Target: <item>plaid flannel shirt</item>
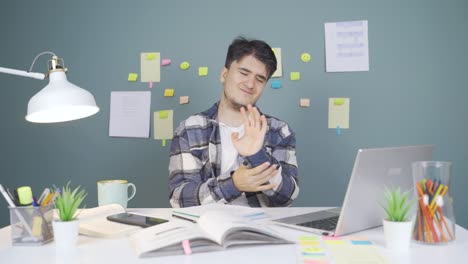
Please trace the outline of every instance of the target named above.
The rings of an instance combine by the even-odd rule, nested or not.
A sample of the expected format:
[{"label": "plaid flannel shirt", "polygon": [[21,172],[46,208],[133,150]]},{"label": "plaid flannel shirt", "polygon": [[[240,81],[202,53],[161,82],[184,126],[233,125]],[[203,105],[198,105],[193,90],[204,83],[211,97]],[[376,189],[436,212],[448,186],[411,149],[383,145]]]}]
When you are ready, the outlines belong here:
[{"label": "plaid flannel shirt", "polygon": [[[221,153],[222,149],[219,128],[217,120],[218,102],[209,109],[201,113],[192,116],[181,122],[175,132],[172,140],[169,167],[169,178],[170,202],[173,207],[186,207],[219,202],[228,204],[243,194],[236,189],[231,176],[233,172],[221,174]],[[291,131],[286,123],[276,118],[266,115],[268,127],[265,137],[264,147],[254,155],[239,158],[241,163],[250,167],[255,167],[267,161],[281,166],[281,183],[273,189],[254,193],[244,193],[250,206],[254,207],[263,206],[269,206],[273,207],[290,205],[299,193],[295,144],[295,133]]]}]

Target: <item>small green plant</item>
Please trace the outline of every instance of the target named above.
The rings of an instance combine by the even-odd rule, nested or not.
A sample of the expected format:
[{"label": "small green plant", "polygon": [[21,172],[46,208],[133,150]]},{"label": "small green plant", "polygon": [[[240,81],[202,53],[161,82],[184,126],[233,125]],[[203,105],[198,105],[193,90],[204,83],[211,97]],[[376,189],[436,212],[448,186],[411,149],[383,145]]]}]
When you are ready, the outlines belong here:
[{"label": "small green plant", "polygon": [[385,194],[386,204],[387,205],[383,206],[387,216],[386,220],[396,222],[401,222],[408,221],[408,212],[412,205],[414,201],[409,200],[409,191],[402,192],[399,187],[395,189],[389,189],[385,186]]},{"label": "small green plant", "polygon": [[75,215],[78,208],[83,201],[86,196],[87,196],[87,192],[83,189],[80,190],[81,186],[79,186],[72,190],[70,186],[70,182],[68,182],[66,186],[60,191],[54,186],[55,191],[57,195],[55,199],[55,207],[58,211],[59,217],[61,221],[74,221],[77,215]]}]

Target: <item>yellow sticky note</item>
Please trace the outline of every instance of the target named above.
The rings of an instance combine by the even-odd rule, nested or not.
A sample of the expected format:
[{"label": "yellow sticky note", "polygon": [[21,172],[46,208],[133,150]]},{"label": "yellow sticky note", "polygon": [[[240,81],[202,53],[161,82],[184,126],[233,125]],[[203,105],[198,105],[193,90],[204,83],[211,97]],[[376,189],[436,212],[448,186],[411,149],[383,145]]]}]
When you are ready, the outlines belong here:
[{"label": "yellow sticky note", "polygon": [[320,241],[311,241],[303,240],[305,241],[301,241],[298,243],[302,246],[320,246]]},{"label": "yellow sticky note", "polygon": [[182,62],[180,65],[180,69],[185,70],[189,69],[190,65],[190,63],[186,61]]},{"label": "yellow sticky note", "polygon": [[146,53],[146,59],[149,60],[154,60],[156,57],[156,53]]},{"label": "yellow sticky note", "polygon": [[180,96],[179,101],[180,104],[188,104],[189,102],[189,96]]},{"label": "yellow sticky note", "polygon": [[273,73],[272,77],[281,77],[282,75],[282,61],[281,48],[272,48],[272,49],[277,61],[277,68],[275,72]]},{"label": "yellow sticky note", "polygon": [[310,99],[306,98],[301,98],[300,101],[300,106],[303,107],[309,107],[310,105]]},{"label": "yellow sticky note", "polygon": [[342,240],[325,240],[325,243],[328,245],[345,245],[346,243],[346,241]]},{"label": "yellow sticky note", "polygon": [[174,89],[170,88],[166,88],[164,91],[164,96],[166,97],[170,97],[174,96]]},{"label": "yellow sticky note", "polygon": [[137,73],[129,73],[128,77],[128,81],[130,82],[134,82],[137,81],[138,75]]},{"label": "yellow sticky note", "polygon": [[348,129],[349,125],[350,99],[348,98],[329,98],[329,102],[328,123],[328,128],[335,129],[338,127],[341,129]]},{"label": "yellow sticky note", "polygon": [[199,67],[198,72],[200,77],[201,76],[207,76],[208,74],[208,67]]},{"label": "yellow sticky note", "polygon": [[310,241],[318,241],[319,239],[318,237],[314,236],[300,236],[299,239],[301,241],[305,240]]},{"label": "yellow sticky note", "polygon": [[323,252],[323,248],[319,247],[305,247],[307,248],[302,248],[302,251],[308,253],[319,253]]},{"label": "yellow sticky note", "polygon": [[300,80],[300,72],[291,72],[290,75],[290,79],[294,81],[299,80]]},{"label": "yellow sticky note", "polygon": [[168,112],[166,111],[160,111],[159,114],[159,118],[162,119],[166,119],[168,116]]},{"label": "yellow sticky note", "polygon": [[334,105],[343,105],[345,100],[343,99],[345,98],[335,98],[334,101]]}]

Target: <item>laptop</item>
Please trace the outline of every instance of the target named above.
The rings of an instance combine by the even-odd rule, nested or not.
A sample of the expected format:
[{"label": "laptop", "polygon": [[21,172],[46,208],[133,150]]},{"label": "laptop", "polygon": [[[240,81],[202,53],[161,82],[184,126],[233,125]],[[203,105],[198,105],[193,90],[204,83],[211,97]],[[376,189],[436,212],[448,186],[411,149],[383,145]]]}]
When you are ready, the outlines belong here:
[{"label": "laptop", "polygon": [[329,236],[339,236],[375,227],[382,225],[382,220],[385,216],[384,210],[381,206],[383,199],[384,187],[399,187],[403,190],[408,190],[413,191],[413,182],[411,170],[411,166],[412,162],[419,161],[432,160],[433,145],[423,145],[419,146],[411,146],[384,148],[360,149],[358,150],[342,207],[282,218],[272,220],[273,223],[301,230]]}]

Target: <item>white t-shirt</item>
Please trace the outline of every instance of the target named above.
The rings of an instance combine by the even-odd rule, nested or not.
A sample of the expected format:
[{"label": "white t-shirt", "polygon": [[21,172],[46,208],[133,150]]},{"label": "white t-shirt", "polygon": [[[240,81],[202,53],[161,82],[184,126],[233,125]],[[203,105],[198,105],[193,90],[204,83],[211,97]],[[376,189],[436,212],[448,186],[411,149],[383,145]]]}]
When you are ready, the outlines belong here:
[{"label": "white t-shirt", "polygon": [[238,152],[232,143],[231,134],[235,132],[239,132],[239,137],[242,137],[244,133],[244,126],[242,125],[238,127],[230,127],[225,124],[220,122],[219,124],[221,141],[222,150],[221,167],[221,174],[223,174],[234,170],[239,167],[239,156]]}]

